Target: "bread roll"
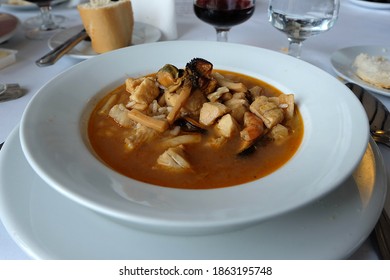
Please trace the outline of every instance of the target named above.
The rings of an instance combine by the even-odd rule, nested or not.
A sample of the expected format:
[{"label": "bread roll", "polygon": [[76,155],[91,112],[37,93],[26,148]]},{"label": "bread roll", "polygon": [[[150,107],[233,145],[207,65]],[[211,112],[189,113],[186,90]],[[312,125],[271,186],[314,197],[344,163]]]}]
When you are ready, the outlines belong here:
[{"label": "bread roll", "polygon": [[355,59],[353,65],[356,69],[356,75],[366,82],[374,85],[381,88],[390,89],[390,61],[382,56],[371,56],[367,54],[361,53]]},{"label": "bread roll", "polygon": [[131,0],[121,0],[114,2],[107,0],[95,0],[88,3],[81,4],[77,7],[85,29],[91,39],[91,44],[94,51],[98,53],[102,53],[131,45],[134,21]]}]

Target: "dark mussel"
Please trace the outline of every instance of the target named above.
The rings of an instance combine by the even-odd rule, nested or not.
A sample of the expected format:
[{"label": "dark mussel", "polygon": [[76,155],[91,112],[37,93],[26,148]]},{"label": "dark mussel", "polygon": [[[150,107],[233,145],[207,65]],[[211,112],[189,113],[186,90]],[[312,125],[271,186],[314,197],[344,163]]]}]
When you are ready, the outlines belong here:
[{"label": "dark mussel", "polygon": [[207,133],[207,129],[202,126],[201,124],[194,120],[189,117],[181,117],[183,118],[178,118],[174,123],[174,125],[180,126],[181,130],[185,132],[198,133],[205,134]]}]

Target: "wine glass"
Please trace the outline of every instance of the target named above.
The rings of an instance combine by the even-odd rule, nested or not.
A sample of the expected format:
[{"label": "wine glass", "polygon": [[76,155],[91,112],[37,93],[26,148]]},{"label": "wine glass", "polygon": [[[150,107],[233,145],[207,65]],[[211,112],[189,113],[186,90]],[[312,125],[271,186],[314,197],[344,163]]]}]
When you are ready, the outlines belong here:
[{"label": "wine glass", "polygon": [[340,0],[269,0],[269,5],[268,10],[269,20],[274,27],[287,35],[289,43],[288,54],[295,57],[300,58],[302,44],[304,40],[310,37],[326,31],[332,28],[338,17],[340,2]]},{"label": "wine glass", "polygon": [[213,25],[216,30],[217,36],[217,41],[227,42],[228,38],[228,33],[230,29],[234,26],[242,23],[249,19],[253,15],[255,8],[255,0],[194,0],[194,11],[196,16],[203,21],[212,25]]},{"label": "wine glass", "polygon": [[52,9],[51,2],[54,0],[26,0],[35,4],[39,7],[40,11],[40,16],[32,17],[26,20],[23,24],[26,29],[26,37],[30,39],[46,39],[50,37],[60,28],[59,24],[65,20],[65,16],[56,15],[52,15],[51,10]]}]

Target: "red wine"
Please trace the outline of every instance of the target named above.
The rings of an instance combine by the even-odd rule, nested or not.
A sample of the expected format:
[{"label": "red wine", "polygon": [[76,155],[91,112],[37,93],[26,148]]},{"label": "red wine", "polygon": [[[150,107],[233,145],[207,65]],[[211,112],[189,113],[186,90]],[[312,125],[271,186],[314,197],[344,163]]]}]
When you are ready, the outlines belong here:
[{"label": "red wine", "polygon": [[231,10],[218,7],[219,8],[211,8],[207,6],[207,0],[205,6],[199,6],[199,4],[194,4],[194,11],[197,17],[203,21],[217,27],[226,27],[228,28],[233,26],[244,22],[250,18],[254,12],[254,5],[247,7],[243,7],[239,6]]}]

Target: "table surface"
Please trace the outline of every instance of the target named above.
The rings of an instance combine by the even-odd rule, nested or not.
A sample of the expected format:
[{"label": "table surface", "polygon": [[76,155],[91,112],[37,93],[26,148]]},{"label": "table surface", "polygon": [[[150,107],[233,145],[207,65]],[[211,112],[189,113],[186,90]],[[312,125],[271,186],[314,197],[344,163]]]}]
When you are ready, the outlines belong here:
[{"label": "table surface", "polygon": [[[367,45],[390,46],[390,9],[371,9],[357,5],[351,0],[341,0],[339,19],[333,29],[325,33],[307,40],[303,46],[302,59],[337,77],[331,66],[330,57],[333,52],[344,47]],[[0,103],[0,143],[4,142],[14,127],[18,125],[27,104],[37,91],[47,82],[55,76],[81,61],[76,59],[65,57],[60,60],[53,66],[40,68],[35,65],[35,61],[49,50],[46,40],[30,40],[25,38],[23,29],[21,26],[16,34],[7,42],[0,44],[0,48],[14,49],[18,51],[16,63],[0,70],[0,82],[7,83],[18,83],[27,90],[27,94],[19,99]],[[276,51],[284,51],[288,45],[285,35],[273,28],[267,20],[267,0],[258,0],[255,13],[249,21],[233,28],[229,35],[229,42],[255,46]],[[215,33],[212,27],[198,20],[193,13],[191,0],[176,0],[176,8],[178,40],[215,40]],[[1,222],[0,225],[0,259],[29,259],[29,256],[22,251],[11,238]],[[65,3],[52,8],[54,13],[64,15],[66,19],[64,26],[69,27],[82,23],[76,9]],[[368,238],[350,259],[380,259],[372,238]],[[21,22],[30,17],[38,14],[38,10],[10,9],[0,6],[0,12],[10,13],[18,17]],[[388,173],[390,164],[390,152],[388,148],[380,147]],[[376,95],[386,106],[390,109],[390,97]],[[385,208],[389,211],[390,207],[388,198]]]}]

